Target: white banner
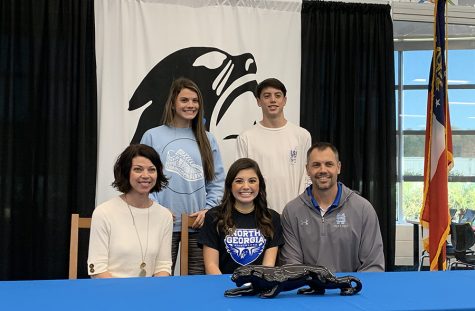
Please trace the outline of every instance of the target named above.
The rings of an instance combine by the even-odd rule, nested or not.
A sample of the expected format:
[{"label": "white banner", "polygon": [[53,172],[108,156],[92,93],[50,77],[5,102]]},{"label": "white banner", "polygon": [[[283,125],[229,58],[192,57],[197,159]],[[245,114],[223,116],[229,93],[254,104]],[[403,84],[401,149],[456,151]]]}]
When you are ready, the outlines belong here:
[{"label": "white banner", "polygon": [[139,142],[142,135],[147,129],[160,125],[162,111],[172,80],[181,76],[187,77],[195,81],[203,93],[207,126],[217,138],[226,168],[236,159],[235,136],[261,119],[261,112],[252,93],[257,83],[269,77],[274,77],[282,81],[287,88],[286,118],[299,125],[300,71],[300,17],[301,1],[220,1],[188,0],[177,1],[143,0],[95,0],[96,53],[98,88],[98,155],[96,203],[100,203],[116,195],[116,191],[110,186],[113,180],[113,165],[120,152],[132,142]]}]

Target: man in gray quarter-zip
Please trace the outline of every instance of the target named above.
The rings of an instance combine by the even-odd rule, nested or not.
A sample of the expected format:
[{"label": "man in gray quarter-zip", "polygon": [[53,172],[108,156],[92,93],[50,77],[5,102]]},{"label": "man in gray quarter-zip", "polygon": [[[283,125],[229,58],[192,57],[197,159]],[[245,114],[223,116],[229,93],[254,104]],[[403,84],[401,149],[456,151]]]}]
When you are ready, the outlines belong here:
[{"label": "man in gray quarter-zip", "polygon": [[370,202],[354,191],[337,181],[341,168],[337,149],[332,144],[324,142],[315,143],[308,151],[306,169],[312,183],[304,192],[286,205],[281,218],[285,242],[280,255],[280,259],[283,264],[298,263],[313,265],[322,265],[335,272],[384,271],[384,256],[382,239],[378,219],[374,209]]}]

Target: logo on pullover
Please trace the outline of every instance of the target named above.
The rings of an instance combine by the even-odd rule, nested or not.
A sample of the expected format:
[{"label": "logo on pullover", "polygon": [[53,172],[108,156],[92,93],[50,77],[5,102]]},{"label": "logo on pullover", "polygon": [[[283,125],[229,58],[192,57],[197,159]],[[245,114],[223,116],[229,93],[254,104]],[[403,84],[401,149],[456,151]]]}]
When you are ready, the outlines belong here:
[{"label": "logo on pullover", "polygon": [[203,179],[203,175],[204,176],[202,167],[196,164],[192,158],[186,152],[181,149],[177,151],[169,150],[167,153],[165,168],[169,171],[173,172],[179,175],[184,179],[188,181],[194,181]]},{"label": "logo on pullover", "polygon": [[348,227],[348,225],[346,221],[346,216],[344,212],[341,212],[336,215],[335,227]]}]

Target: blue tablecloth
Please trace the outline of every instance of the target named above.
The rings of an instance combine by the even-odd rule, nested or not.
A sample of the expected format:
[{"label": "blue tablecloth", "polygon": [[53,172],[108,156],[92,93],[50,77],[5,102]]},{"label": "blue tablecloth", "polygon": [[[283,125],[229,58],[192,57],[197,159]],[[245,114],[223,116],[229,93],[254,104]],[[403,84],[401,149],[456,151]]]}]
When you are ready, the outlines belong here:
[{"label": "blue tablecloth", "polygon": [[171,310],[220,310],[235,311],[324,310],[475,310],[475,297],[472,285],[475,280],[475,271],[448,271],[444,272],[398,272],[376,273],[351,273],[362,280],[363,288],[358,295],[345,297],[339,295],[339,290],[328,290],[324,296],[298,296],[295,291],[280,293],[277,297],[270,299],[263,299],[256,297],[243,297],[227,298],[223,296],[224,290],[235,287],[229,275],[215,276],[185,276],[181,277],[84,280],[18,281],[0,282],[0,310]]}]

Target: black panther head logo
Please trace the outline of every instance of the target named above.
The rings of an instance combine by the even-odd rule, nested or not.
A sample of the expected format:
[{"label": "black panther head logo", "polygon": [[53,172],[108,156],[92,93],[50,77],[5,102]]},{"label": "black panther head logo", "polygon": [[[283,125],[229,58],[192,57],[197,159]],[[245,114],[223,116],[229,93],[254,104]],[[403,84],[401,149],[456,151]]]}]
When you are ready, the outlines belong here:
[{"label": "black panther head logo", "polygon": [[[129,111],[137,109],[151,101],[152,103],[142,113],[135,133],[131,143],[136,143],[140,142],[142,135],[149,129],[160,125],[163,110],[168,94],[170,86],[174,79],[184,77],[191,79],[198,85],[203,95],[205,110],[206,127],[208,130],[212,121],[216,126],[236,98],[245,92],[254,92],[257,85],[256,80],[252,78],[257,71],[257,66],[253,55],[249,53],[235,56],[229,54],[222,50],[211,47],[191,47],[179,50],[167,56],[152,68],[137,88],[129,102]],[[238,135],[230,135],[225,139],[234,138]]]}]

